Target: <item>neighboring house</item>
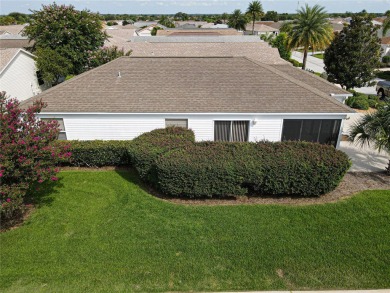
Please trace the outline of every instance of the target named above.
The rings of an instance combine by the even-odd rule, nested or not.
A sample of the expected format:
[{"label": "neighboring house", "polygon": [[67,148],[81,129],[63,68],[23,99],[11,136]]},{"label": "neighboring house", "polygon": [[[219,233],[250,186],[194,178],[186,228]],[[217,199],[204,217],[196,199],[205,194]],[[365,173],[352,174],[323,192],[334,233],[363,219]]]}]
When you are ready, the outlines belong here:
[{"label": "neighboring house", "polygon": [[216,35],[218,36],[210,35],[205,35],[193,36],[195,35],[189,36],[182,35],[180,36],[165,36],[143,37],[138,36],[130,38],[129,42],[139,42],[162,43],[253,43],[255,42],[260,43],[264,42],[258,36],[230,35]]},{"label": "neighboring house", "polygon": [[390,56],[390,37],[383,37],[381,40],[381,46],[382,52],[381,57],[383,58],[385,56]]},{"label": "neighboring house", "polygon": [[136,36],[136,28],[129,25],[124,27],[120,27],[116,26],[116,28],[109,29],[109,28],[104,31],[108,34],[108,38],[105,42],[105,46],[116,46],[120,48],[122,47],[124,43],[128,42],[131,37]]},{"label": "neighboring house", "polygon": [[2,34],[4,35],[0,35],[0,48],[29,48],[33,46],[35,42],[30,42],[28,38],[24,36],[12,34]]},{"label": "neighboring house", "polygon": [[233,36],[238,35],[242,35],[243,33],[236,30],[232,28],[217,29],[215,28],[206,28],[188,29],[172,28],[168,28],[166,29],[157,31],[157,36],[167,36],[171,37],[182,36],[226,36],[231,35]]},{"label": "neighboring house", "polygon": [[0,91],[6,91],[7,95],[13,98],[17,98],[20,100],[25,100],[42,92],[44,88],[43,81],[38,80],[35,60],[35,56],[25,50],[18,48],[2,48],[0,51]]},{"label": "neighboring house", "polygon": [[203,27],[203,26],[208,24],[208,22],[202,21],[194,21],[188,20],[186,21],[175,21],[174,23],[176,28],[196,28]]},{"label": "neighboring house", "polygon": [[24,25],[12,25],[0,26],[0,31],[7,31],[9,34],[14,35],[21,35],[26,25],[27,24],[22,24]]},{"label": "neighboring house", "polygon": [[193,130],[197,141],[212,140],[247,141],[259,141],[264,140],[275,141],[299,139],[331,144],[337,146],[340,140],[342,123],[346,116],[354,111],[330,97],[329,91],[346,95],[344,91],[330,84],[323,91],[322,86],[326,81],[299,70],[301,81],[285,72],[287,65],[269,66],[244,57],[178,57],[155,58],[122,57],[75,77],[22,103],[24,107],[30,105],[37,99],[41,99],[49,105],[37,116],[43,119],[57,119],[61,126],[61,138],[66,139],[92,140],[97,139],[110,140],[121,140],[132,139],[145,132],[174,125],[187,127]]},{"label": "neighboring house", "polygon": [[[266,35],[271,34],[278,35],[280,30],[273,27],[262,24],[255,23],[254,28],[254,35]],[[244,33],[244,34],[249,35],[251,35],[253,26],[250,22],[246,25],[246,29]]]},{"label": "neighboring house", "polygon": [[134,26],[138,28],[142,28],[152,25],[158,24],[158,21],[138,21],[132,24],[134,25]]},{"label": "neighboring house", "polygon": [[154,24],[147,26],[147,27],[136,30],[135,33],[138,36],[143,36],[145,37],[150,36],[148,37],[152,36],[151,33],[154,28],[157,27],[162,28],[160,29],[164,30],[168,28],[164,26],[159,24]]},{"label": "neighboring house", "polygon": [[247,57],[256,61],[268,64],[291,64],[280,57],[280,56],[277,48],[272,48],[266,42],[242,43],[204,43],[200,42],[196,43],[159,43],[137,42],[127,42],[123,47],[125,51],[132,50],[131,56],[138,57],[191,57],[195,56],[202,57],[229,57],[233,56],[238,57]]}]

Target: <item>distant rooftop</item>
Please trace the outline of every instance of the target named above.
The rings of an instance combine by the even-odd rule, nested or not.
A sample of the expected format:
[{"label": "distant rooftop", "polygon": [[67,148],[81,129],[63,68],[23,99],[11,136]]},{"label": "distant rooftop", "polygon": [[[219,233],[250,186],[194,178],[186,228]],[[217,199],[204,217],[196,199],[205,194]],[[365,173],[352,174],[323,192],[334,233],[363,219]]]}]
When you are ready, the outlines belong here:
[{"label": "distant rooftop", "polygon": [[257,36],[248,36],[238,35],[236,36],[169,36],[171,37],[163,36],[157,36],[145,37],[139,36],[133,37],[128,40],[131,42],[140,42],[161,43],[180,43],[184,42],[191,43],[249,43],[258,42],[256,43],[264,42]]}]

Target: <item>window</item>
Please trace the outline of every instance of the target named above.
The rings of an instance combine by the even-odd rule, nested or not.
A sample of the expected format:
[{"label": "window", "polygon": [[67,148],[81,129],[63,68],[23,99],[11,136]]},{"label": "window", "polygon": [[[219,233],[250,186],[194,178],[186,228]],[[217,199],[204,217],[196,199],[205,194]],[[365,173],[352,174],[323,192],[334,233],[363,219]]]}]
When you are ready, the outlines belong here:
[{"label": "window", "polygon": [[340,128],[341,124],[341,120],[327,119],[284,119],[283,124],[282,141],[293,140],[298,140],[314,142],[318,142],[322,144],[328,144],[336,146],[338,138]]},{"label": "window", "polygon": [[67,140],[66,132],[65,129],[64,122],[62,118],[41,118],[42,121],[52,121],[54,120],[58,122],[60,131],[59,133],[58,140]]},{"label": "window", "polygon": [[38,80],[38,84],[41,85],[39,86],[44,85],[45,81],[44,83],[43,77],[41,71],[36,71],[37,78]]},{"label": "window", "polygon": [[214,121],[214,141],[222,141],[239,142],[243,142],[248,141],[249,127],[249,121]]},{"label": "window", "polygon": [[165,127],[179,127],[188,128],[188,119],[165,119]]}]

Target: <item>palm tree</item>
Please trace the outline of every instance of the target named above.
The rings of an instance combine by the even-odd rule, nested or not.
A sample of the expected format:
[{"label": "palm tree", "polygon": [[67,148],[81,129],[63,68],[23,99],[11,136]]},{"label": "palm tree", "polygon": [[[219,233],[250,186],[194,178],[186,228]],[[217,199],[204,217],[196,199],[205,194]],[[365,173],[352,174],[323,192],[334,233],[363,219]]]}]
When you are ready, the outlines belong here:
[{"label": "palm tree", "polygon": [[[390,101],[387,101],[385,106],[381,107],[374,113],[369,113],[364,116],[359,122],[354,125],[350,131],[349,136],[349,140],[358,144],[361,146],[373,144],[374,148],[379,151],[384,150],[390,153]],[[390,174],[390,159],[388,165],[386,169],[389,176]]]},{"label": "palm tree", "polygon": [[245,30],[247,22],[248,22],[246,15],[242,14],[242,13],[240,9],[236,9],[230,16],[228,22],[229,27],[234,28],[237,30]]},{"label": "palm tree", "polygon": [[303,47],[304,51],[303,64],[302,69],[306,69],[307,54],[310,47],[313,50],[322,49],[326,48],[331,42],[333,38],[333,30],[330,24],[326,18],[327,16],[324,10],[324,7],[317,5],[311,7],[306,4],[301,9],[297,11],[299,17],[293,22],[293,26],[289,36],[290,37],[289,44],[289,48],[292,49],[299,47]]},{"label": "palm tree", "polygon": [[383,23],[382,32],[382,33],[383,38],[386,34],[389,29],[390,31],[390,10],[387,10],[385,14],[387,16]]},{"label": "palm tree", "polygon": [[260,19],[264,14],[261,2],[256,0],[250,2],[246,12],[246,14],[250,16],[252,20],[252,35],[254,35],[254,27],[256,19]]}]

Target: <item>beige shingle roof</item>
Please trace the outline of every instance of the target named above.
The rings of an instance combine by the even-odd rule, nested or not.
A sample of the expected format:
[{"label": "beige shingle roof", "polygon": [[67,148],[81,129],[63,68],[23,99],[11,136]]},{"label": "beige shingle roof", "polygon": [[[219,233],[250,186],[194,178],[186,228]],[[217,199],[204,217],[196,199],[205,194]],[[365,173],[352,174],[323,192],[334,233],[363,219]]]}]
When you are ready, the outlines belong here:
[{"label": "beige shingle roof", "polygon": [[[262,24],[255,23],[254,27],[254,31],[261,32],[274,32],[279,30],[273,27]],[[246,30],[248,31],[252,31],[252,23],[250,23],[246,25]]]},{"label": "beige shingle roof", "polygon": [[49,105],[42,112],[71,113],[81,113],[85,112],[94,113],[146,113],[343,113],[352,112],[349,108],[323,93],[279,71],[274,67],[266,65],[258,64],[244,57],[231,57],[197,58],[193,57],[175,58],[149,58],[121,57],[111,62],[80,75],[23,102],[25,106],[30,104],[37,99],[41,98]]},{"label": "beige shingle roof", "polygon": [[143,43],[139,42],[131,43],[129,42],[120,47],[123,47],[125,51],[132,50],[132,56],[141,57],[191,57],[195,56],[202,57],[210,57],[221,56],[219,57],[240,56],[247,57],[266,64],[288,64],[285,60],[281,59],[277,49],[271,47],[266,43]]},{"label": "beige shingle roof", "polygon": [[8,31],[9,33],[14,34],[20,34],[23,30],[26,25],[7,25],[5,26],[0,26],[0,30]]},{"label": "beige shingle roof", "polygon": [[0,51],[0,71],[1,73],[6,66],[14,57],[19,51],[21,49],[17,48],[5,48],[7,49],[1,48]]}]

